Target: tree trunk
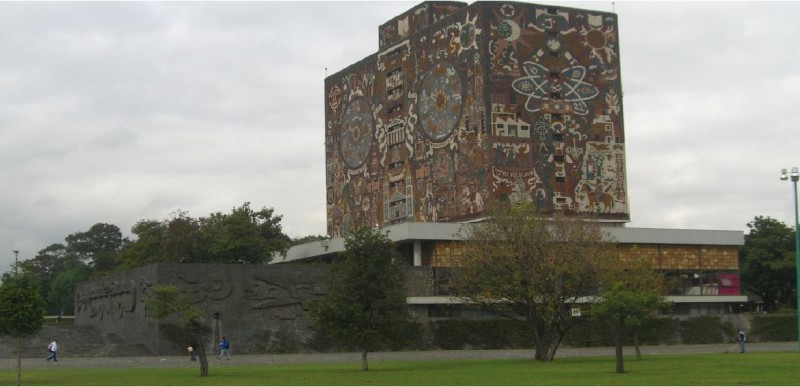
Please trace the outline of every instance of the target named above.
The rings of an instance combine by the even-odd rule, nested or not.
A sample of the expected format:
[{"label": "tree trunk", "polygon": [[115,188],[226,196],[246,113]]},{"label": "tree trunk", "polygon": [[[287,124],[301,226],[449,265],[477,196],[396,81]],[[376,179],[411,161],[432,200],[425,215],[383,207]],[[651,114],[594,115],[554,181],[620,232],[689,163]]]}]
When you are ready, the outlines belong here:
[{"label": "tree trunk", "polygon": [[17,386],[21,386],[21,336],[18,332],[17,337],[16,349],[17,355],[17,367],[16,384]]},{"label": "tree trunk", "polygon": [[361,370],[364,371],[368,371],[367,350],[363,350],[362,355],[362,366]]},{"label": "tree trunk", "polygon": [[537,360],[541,361],[545,361],[546,357],[545,351],[543,350],[543,346],[538,344],[535,344],[534,351],[535,349],[534,355],[534,359]]},{"label": "tree trunk", "polygon": [[193,332],[194,340],[197,345],[196,351],[199,355],[200,371],[200,377],[207,377],[209,374],[209,368],[207,355],[203,341],[202,334],[202,326],[199,322],[192,321]]},{"label": "tree trunk", "polygon": [[619,324],[615,330],[614,339],[615,349],[616,369],[616,373],[624,373],[623,345],[622,341],[623,337],[624,323],[624,317],[620,319]]},{"label": "tree trunk", "polygon": [[536,360],[543,362],[549,362],[553,361],[561,340],[561,335],[548,334],[546,329],[543,334],[541,330],[534,330],[535,361]]},{"label": "tree trunk", "polygon": [[638,331],[635,327],[634,329],[633,336],[635,349],[636,357],[637,360],[641,360],[641,354],[640,345],[638,339]]},{"label": "tree trunk", "polygon": [[616,368],[616,373],[624,373],[624,371],[623,347],[620,342],[615,342],[615,348]]},{"label": "tree trunk", "polygon": [[534,336],[533,340],[534,344],[534,358],[535,360],[544,362],[547,361],[547,347],[545,343],[546,341],[539,333],[534,330]]}]

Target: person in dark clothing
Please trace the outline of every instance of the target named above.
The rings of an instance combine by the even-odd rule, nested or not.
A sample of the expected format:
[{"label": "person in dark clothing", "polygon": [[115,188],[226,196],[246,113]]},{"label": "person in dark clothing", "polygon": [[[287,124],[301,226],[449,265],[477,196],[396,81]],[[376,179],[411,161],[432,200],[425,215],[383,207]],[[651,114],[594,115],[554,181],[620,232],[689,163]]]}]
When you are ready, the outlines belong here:
[{"label": "person in dark clothing", "polygon": [[740,329],[738,335],[738,341],[739,345],[740,353],[744,353],[745,351],[746,336],[744,330]]}]

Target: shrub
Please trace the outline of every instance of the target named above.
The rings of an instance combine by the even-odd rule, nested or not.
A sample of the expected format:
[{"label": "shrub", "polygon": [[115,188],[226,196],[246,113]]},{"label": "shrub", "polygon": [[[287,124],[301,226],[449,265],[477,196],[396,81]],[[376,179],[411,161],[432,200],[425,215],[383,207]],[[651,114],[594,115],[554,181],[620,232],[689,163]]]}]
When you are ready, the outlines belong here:
[{"label": "shrub", "polygon": [[797,315],[792,310],[792,313],[778,313],[759,315],[753,317],[751,331],[748,338],[749,341],[760,341],[764,342],[775,341],[797,341]]},{"label": "shrub", "polygon": [[680,331],[683,344],[700,344],[721,343],[725,342],[726,330],[734,329],[726,322],[722,322],[718,316],[698,316],[680,322]]},{"label": "shrub", "polygon": [[532,348],[532,339],[530,333],[526,331],[524,325],[512,320],[502,319],[454,320],[439,320],[431,322],[431,329],[433,337],[433,346],[442,349],[462,349],[466,348],[485,349],[516,348]]},{"label": "shrub", "polygon": [[680,327],[680,323],[678,319],[663,317],[646,317],[641,325],[638,329],[639,345],[663,345],[678,344],[681,342]]}]

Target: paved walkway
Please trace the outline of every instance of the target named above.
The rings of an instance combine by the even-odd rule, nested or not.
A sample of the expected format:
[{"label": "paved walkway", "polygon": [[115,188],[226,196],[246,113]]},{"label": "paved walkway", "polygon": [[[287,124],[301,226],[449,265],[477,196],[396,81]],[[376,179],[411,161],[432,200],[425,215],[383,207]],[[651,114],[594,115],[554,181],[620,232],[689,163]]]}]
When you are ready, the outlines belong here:
[{"label": "paved walkway", "polygon": [[[22,358],[22,369],[39,369],[48,367],[69,368],[144,368],[167,367],[198,367],[197,363],[190,361],[188,356],[109,357],[85,357],[73,358],[60,356],[57,363],[45,361],[46,353],[40,358]],[[533,350],[450,350],[391,352],[372,352],[367,356],[371,363],[383,360],[412,360],[504,359],[533,358]],[[340,353],[270,354],[266,355],[244,355],[238,356],[234,353],[231,360],[219,360],[215,357],[208,358],[211,366],[255,364],[267,365],[275,364],[348,362],[360,362],[360,353],[348,352]],[[722,353],[731,348],[732,344],[706,344],[700,345],[641,346],[642,355],[650,355],[684,353]],[[563,358],[583,356],[613,356],[614,352],[613,347],[585,348],[576,348],[560,347],[555,358]],[[778,342],[774,343],[747,343],[747,352],[781,352],[798,351],[798,342]],[[16,358],[2,358],[0,362],[0,371],[16,369]],[[624,347],[625,356],[634,354],[634,347]],[[731,352],[739,352],[737,348]]]}]

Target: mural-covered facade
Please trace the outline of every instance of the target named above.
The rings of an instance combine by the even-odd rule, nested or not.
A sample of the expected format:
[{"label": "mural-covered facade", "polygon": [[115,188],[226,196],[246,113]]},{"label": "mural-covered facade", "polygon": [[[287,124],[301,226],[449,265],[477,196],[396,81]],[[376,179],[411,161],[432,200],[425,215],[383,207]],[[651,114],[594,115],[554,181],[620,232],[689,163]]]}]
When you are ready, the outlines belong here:
[{"label": "mural-covered facade", "polygon": [[616,14],[514,2],[424,2],[379,27],[380,51],[325,79],[327,224],[329,236],[340,236],[356,225],[383,226],[404,222],[459,222],[482,218],[487,204],[493,201],[531,202],[544,211],[560,210],[614,222],[629,221],[626,179],[617,22]]}]

